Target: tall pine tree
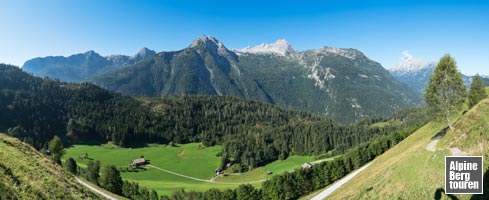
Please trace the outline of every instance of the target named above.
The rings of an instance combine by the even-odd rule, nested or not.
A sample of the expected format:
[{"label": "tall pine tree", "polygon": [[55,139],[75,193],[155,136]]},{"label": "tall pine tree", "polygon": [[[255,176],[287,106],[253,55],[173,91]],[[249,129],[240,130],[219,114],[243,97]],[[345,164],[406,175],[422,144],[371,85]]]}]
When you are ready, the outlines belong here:
[{"label": "tall pine tree", "polygon": [[59,137],[58,136],[54,136],[54,138],[49,142],[49,146],[48,148],[50,152],[51,156],[51,157],[56,163],[61,165],[61,156],[65,154],[65,149],[64,151],[63,145]]},{"label": "tall pine tree", "polygon": [[101,177],[100,176],[100,180],[101,186],[102,186],[106,189],[116,194],[122,194],[123,181],[120,175],[120,173],[114,165],[109,165],[105,167]]},{"label": "tall pine tree", "polygon": [[434,119],[445,119],[449,128],[453,129],[449,118],[451,113],[458,111],[461,109],[466,97],[466,86],[464,85],[461,73],[458,71],[455,60],[448,54],[441,58],[435,69],[435,72],[430,76],[430,81],[427,85],[424,97],[427,104]]},{"label": "tall pine tree", "polygon": [[487,97],[487,92],[486,94],[484,83],[481,77],[477,74],[473,79],[470,87],[469,96],[469,106],[472,107],[482,100],[483,99]]}]

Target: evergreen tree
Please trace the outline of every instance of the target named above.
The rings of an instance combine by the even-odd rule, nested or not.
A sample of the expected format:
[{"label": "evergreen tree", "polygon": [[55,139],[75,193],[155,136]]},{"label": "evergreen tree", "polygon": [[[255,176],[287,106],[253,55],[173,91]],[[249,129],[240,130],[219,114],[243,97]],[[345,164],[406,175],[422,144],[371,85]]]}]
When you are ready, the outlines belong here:
[{"label": "evergreen tree", "polygon": [[260,199],[260,197],[261,195],[259,190],[254,188],[252,185],[246,184],[241,184],[243,185],[239,185],[239,186],[236,190],[236,199],[241,200],[249,200]]},{"label": "evergreen tree", "polygon": [[469,96],[469,107],[473,107],[475,105],[483,99],[487,97],[487,94],[485,90],[485,86],[483,81],[481,77],[477,74],[473,79],[470,87]]},{"label": "evergreen tree", "polygon": [[123,181],[120,175],[120,173],[114,165],[107,165],[109,166],[105,166],[104,170],[100,179],[101,186],[113,193],[118,194],[122,194]]},{"label": "evergreen tree", "polygon": [[65,154],[65,149],[64,151],[63,145],[59,137],[55,135],[53,139],[49,142],[49,149],[51,156],[52,160],[61,165],[61,156]]},{"label": "evergreen tree", "polygon": [[100,161],[98,160],[95,162],[94,162],[91,160],[90,160],[87,165],[87,180],[88,180],[96,184],[100,183],[99,182],[99,177],[100,165]]},{"label": "evergreen tree", "polygon": [[73,174],[77,175],[77,166],[76,162],[73,158],[69,157],[71,158],[68,158],[65,162],[64,166],[67,170]]},{"label": "evergreen tree", "polygon": [[434,119],[440,119],[445,118],[447,124],[450,129],[453,129],[449,118],[451,113],[460,110],[465,100],[466,92],[466,88],[463,82],[462,75],[457,69],[456,62],[451,56],[447,54],[441,58],[435,69],[434,73],[430,76],[430,81],[427,85],[424,97],[427,104]]},{"label": "evergreen tree", "polygon": [[155,190],[151,190],[149,198],[151,200],[158,200],[159,198],[157,192]]}]

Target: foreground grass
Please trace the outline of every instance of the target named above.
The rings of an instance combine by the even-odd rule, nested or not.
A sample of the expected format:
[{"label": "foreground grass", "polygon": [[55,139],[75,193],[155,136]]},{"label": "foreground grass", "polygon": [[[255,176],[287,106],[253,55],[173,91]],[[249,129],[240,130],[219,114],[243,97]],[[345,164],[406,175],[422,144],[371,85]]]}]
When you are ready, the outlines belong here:
[{"label": "foreground grass", "polygon": [[77,183],[73,176],[67,172],[60,166],[57,165],[30,146],[21,142],[17,139],[8,136],[0,133],[0,199],[99,199],[101,198]]},{"label": "foreground grass", "polygon": [[[442,199],[449,199],[450,197],[444,194],[444,157],[451,155],[449,147],[457,147],[464,151],[468,152],[472,155],[484,155],[485,170],[488,169],[488,133],[486,130],[489,125],[488,121],[489,117],[489,100],[485,100],[481,104],[464,115],[460,119],[455,125],[455,131],[449,131],[445,137],[441,139],[437,145],[437,149],[434,153],[425,149],[427,145],[435,134],[443,129],[447,125],[443,123],[430,122],[397,145],[373,161],[369,168],[354,178],[332,194],[328,199],[433,199],[439,197]],[[473,195],[454,195],[459,199],[470,199]],[[470,136],[464,137],[459,137],[468,131]]]}]

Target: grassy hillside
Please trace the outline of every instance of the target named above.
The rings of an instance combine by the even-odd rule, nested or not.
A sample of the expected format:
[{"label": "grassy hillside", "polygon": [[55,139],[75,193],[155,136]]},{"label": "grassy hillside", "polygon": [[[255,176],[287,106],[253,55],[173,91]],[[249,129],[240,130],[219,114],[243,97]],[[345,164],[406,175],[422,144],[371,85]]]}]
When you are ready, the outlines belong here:
[{"label": "grassy hillside", "polygon": [[0,199],[100,199],[95,195],[76,182],[73,176],[64,171],[61,167],[56,165],[50,160],[38,152],[33,148],[23,143],[16,139],[0,133]]},{"label": "grassy hillside", "polygon": [[[458,148],[471,155],[482,155],[486,158],[489,158],[489,99],[487,99],[482,101],[472,109],[466,113],[464,117],[460,119],[455,130],[453,131],[449,131],[446,136],[441,139],[438,146],[444,148]],[[489,163],[485,163],[488,167]]]},{"label": "grassy hillside", "polygon": [[437,144],[434,151],[427,150],[427,146],[431,141],[433,136],[445,127],[445,123],[429,123],[414,133],[396,146],[373,161],[370,167],[343,186],[329,197],[329,199],[436,199],[449,199],[453,198],[464,199],[482,199],[487,198],[487,183],[485,190],[486,196],[458,195],[445,195],[443,191],[444,187],[444,156],[452,155],[450,148],[457,148],[471,155],[484,155],[484,169],[486,179],[489,169],[489,147],[488,143],[489,135],[489,99],[486,99],[459,118],[455,125],[455,130],[448,132]]}]

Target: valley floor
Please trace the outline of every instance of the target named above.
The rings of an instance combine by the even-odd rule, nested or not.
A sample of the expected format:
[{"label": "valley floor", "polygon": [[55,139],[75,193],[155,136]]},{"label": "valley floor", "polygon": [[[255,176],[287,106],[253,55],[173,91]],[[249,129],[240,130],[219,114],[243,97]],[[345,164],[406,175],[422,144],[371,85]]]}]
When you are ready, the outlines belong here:
[{"label": "valley floor", "polygon": [[[66,149],[67,153],[61,158],[64,160],[70,157],[74,158],[80,167],[86,167],[89,160],[100,160],[102,167],[109,164],[116,165],[121,172],[121,175],[125,180],[138,182],[140,186],[155,190],[161,195],[171,195],[172,191],[179,189],[198,191],[205,191],[212,188],[226,189],[227,188],[235,188],[242,184],[250,184],[256,187],[260,187],[262,182],[266,180],[271,176],[277,175],[300,167],[304,162],[318,163],[332,160],[333,158],[322,159],[315,161],[315,156],[291,156],[285,160],[279,160],[257,168],[245,173],[235,173],[229,169],[224,172],[228,175],[221,177],[215,177],[215,169],[219,167],[220,159],[217,155],[221,151],[221,146],[204,147],[197,143],[181,144],[176,146],[160,145],[149,145],[145,147],[137,148],[121,148],[111,144],[97,145],[74,145]],[[150,162],[142,170],[134,171],[129,167],[131,161],[142,156]],[[270,175],[266,172],[273,172]],[[84,158],[85,153],[88,157]]]}]

